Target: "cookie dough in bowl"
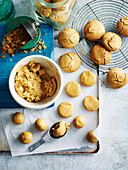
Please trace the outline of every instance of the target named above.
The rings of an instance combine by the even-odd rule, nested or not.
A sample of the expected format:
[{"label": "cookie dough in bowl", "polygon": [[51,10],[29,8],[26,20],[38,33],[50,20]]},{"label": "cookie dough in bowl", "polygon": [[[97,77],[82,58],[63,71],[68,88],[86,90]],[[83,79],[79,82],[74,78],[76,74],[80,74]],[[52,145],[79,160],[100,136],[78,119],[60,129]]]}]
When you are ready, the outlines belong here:
[{"label": "cookie dough in bowl", "polygon": [[101,39],[101,38],[105,33],[105,27],[104,26],[100,21],[96,20],[91,20],[93,21],[89,21],[85,26],[84,29],[84,33],[86,38],[92,41],[97,41]]},{"label": "cookie dough in bowl", "polygon": [[128,37],[128,17],[124,17],[120,19],[117,23],[117,28],[118,32],[124,36],[124,37]]},{"label": "cookie dough in bowl", "polygon": [[112,32],[107,32],[107,34],[106,32],[102,38],[102,41],[103,45],[107,50],[112,51],[116,51],[120,49],[122,42],[121,37],[118,35]]},{"label": "cookie dough in bowl", "polygon": [[106,77],[106,80],[108,84],[111,88],[117,89],[123,87],[127,82],[127,76],[125,71],[120,68],[113,68],[115,69],[111,69],[108,73]]},{"label": "cookie dough in bowl", "polygon": [[[24,107],[34,109],[40,109],[45,108],[53,104],[61,94],[63,85],[63,76],[60,67],[52,60],[47,57],[40,55],[33,55],[24,58],[17,63],[12,70],[9,79],[9,89],[12,96],[17,103]],[[25,72],[23,73],[19,73],[18,74],[19,70]],[[53,90],[56,85],[56,89],[55,91]],[[16,75],[19,74],[18,76]],[[51,79],[53,78],[54,80]]]}]

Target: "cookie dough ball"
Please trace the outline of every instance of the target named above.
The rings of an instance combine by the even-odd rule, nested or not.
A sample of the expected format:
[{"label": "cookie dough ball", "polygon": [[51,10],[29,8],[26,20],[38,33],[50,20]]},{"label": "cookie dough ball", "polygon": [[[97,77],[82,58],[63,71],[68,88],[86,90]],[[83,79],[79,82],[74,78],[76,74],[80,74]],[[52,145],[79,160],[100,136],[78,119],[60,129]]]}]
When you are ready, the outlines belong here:
[{"label": "cookie dough ball", "polygon": [[97,41],[101,39],[101,38],[105,33],[105,29],[104,25],[100,22],[96,20],[91,20],[93,21],[89,21],[85,26],[84,29],[84,33],[87,39],[91,40],[92,41]]},{"label": "cookie dough ball", "polygon": [[45,131],[47,128],[47,123],[45,119],[39,118],[41,119],[37,119],[35,122],[35,126],[38,130],[43,131]]},{"label": "cookie dough ball", "polygon": [[53,136],[56,137],[60,137],[64,135],[66,134],[64,133],[66,133],[69,128],[70,130],[69,124],[70,126],[70,123],[66,123],[66,122],[61,120],[60,122],[56,124],[54,128],[52,128],[53,132]]},{"label": "cookie dough ball", "polygon": [[74,112],[74,108],[72,104],[68,102],[63,102],[59,105],[58,110],[58,112],[61,117],[67,118],[72,116]]},{"label": "cookie dough ball", "polygon": [[65,54],[64,53],[61,57],[60,55],[59,64],[63,71],[68,72],[73,72],[79,69],[79,68],[81,64],[81,60],[77,54],[75,53],[70,52]]},{"label": "cookie dough ball", "polygon": [[124,37],[128,37],[128,17],[124,17],[120,19],[117,24],[117,28],[118,32],[124,36]]},{"label": "cookie dough ball", "polygon": [[[37,7],[36,7],[39,12],[45,17],[48,18],[50,15],[52,10],[50,9],[52,8],[48,8],[42,5],[38,2],[36,4]],[[46,0],[44,1],[50,3],[50,1],[46,1]]]},{"label": "cookie dough ball", "polygon": [[73,123],[74,127],[75,127],[79,129],[84,127],[86,122],[84,117],[80,115],[78,116],[73,119]]},{"label": "cookie dough ball", "polygon": [[125,71],[120,68],[113,68],[115,69],[111,69],[108,73],[106,77],[107,82],[109,86],[115,89],[123,87],[127,82],[127,76]]},{"label": "cookie dough ball", "polygon": [[120,49],[122,42],[121,37],[118,35],[112,32],[107,32],[107,34],[106,32],[102,38],[102,41],[103,45],[107,50],[112,51],[116,51]]},{"label": "cookie dough ball", "polygon": [[61,46],[65,48],[72,48],[78,44],[80,38],[79,34],[75,29],[71,28],[65,28],[67,29],[63,29],[62,32],[61,30],[58,36],[58,41]]},{"label": "cookie dough ball", "polygon": [[92,111],[96,111],[99,107],[99,100],[94,96],[89,96],[91,95],[87,96],[86,96],[84,100],[84,107],[87,109],[85,110]]},{"label": "cookie dough ball", "polygon": [[66,84],[65,89],[66,94],[70,96],[71,97],[76,97],[80,95],[81,91],[81,87],[79,83],[74,81],[70,81],[70,82]]},{"label": "cookie dough ball", "polygon": [[20,142],[24,144],[27,144],[31,142],[33,138],[33,136],[31,132],[29,132],[25,131],[21,133],[19,137]]},{"label": "cookie dough ball", "polygon": [[14,115],[13,113],[12,120],[14,124],[19,125],[23,123],[24,121],[24,115],[22,113],[18,112],[17,111]]},{"label": "cookie dough ball", "polygon": [[94,45],[94,46],[91,50],[91,55],[90,53],[91,58],[95,64],[100,65],[104,65],[108,64],[111,60],[111,52],[105,49],[102,45],[98,44]]},{"label": "cookie dough ball", "polygon": [[93,72],[89,71],[85,71],[81,73],[80,77],[80,81],[82,85],[87,86],[91,86],[95,84],[96,82],[96,76]]},{"label": "cookie dough ball", "polygon": [[92,143],[97,143],[98,140],[97,139],[93,134],[93,130],[90,130],[87,135],[86,137],[89,142]]}]

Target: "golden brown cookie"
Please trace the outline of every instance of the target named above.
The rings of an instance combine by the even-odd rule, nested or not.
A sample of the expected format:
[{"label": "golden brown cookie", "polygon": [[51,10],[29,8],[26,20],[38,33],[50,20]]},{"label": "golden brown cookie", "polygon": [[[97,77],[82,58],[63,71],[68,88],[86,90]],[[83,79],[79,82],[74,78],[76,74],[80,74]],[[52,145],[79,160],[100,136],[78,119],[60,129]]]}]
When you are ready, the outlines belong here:
[{"label": "golden brown cookie", "polygon": [[75,127],[79,129],[84,127],[86,122],[84,117],[80,115],[78,116],[73,119],[73,123],[74,127]]},{"label": "golden brown cookie", "polygon": [[87,86],[91,86],[95,84],[96,82],[96,76],[93,72],[89,71],[85,71],[81,73],[80,77],[80,81],[82,85]]},{"label": "golden brown cookie", "polygon": [[13,113],[12,119],[13,123],[17,125],[22,124],[24,121],[24,115],[22,113],[18,112],[17,111],[14,115]]},{"label": "golden brown cookie", "polygon": [[84,107],[87,109],[85,110],[92,111],[96,111],[99,107],[99,100],[94,96],[88,95],[90,96],[86,96],[84,100]]},{"label": "golden brown cookie", "polygon": [[41,119],[37,119],[35,122],[35,126],[38,130],[43,131],[45,131],[47,128],[47,123],[45,119],[39,118]]},{"label": "golden brown cookie", "polygon": [[24,131],[26,132],[22,132],[19,137],[20,142],[24,144],[27,144],[31,142],[33,138],[33,136],[31,132]]},{"label": "golden brown cookie", "polygon": [[70,52],[65,54],[64,53],[61,57],[60,55],[59,64],[63,71],[68,72],[73,72],[79,69],[79,68],[81,64],[81,60],[77,54],[75,53]]},{"label": "golden brown cookie", "polygon": [[118,32],[124,36],[124,37],[128,37],[128,17],[124,17],[120,19],[117,23],[117,28]]},{"label": "golden brown cookie", "polygon": [[75,97],[79,96],[81,91],[81,87],[79,83],[74,81],[70,81],[70,82],[66,84],[65,89],[66,94],[70,96],[71,97]]},{"label": "golden brown cookie", "polygon": [[95,64],[96,63],[98,65],[104,65],[108,64],[111,60],[111,52],[107,50],[100,44],[98,44],[94,45],[94,46],[91,50],[91,55],[90,53],[91,58]]},{"label": "golden brown cookie", "polygon": [[92,143],[97,143],[98,140],[97,139],[93,134],[93,130],[90,130],[87,135],[86,137],[89,142]]},{"label": "golden brown cookie", "polygon": [[112,51],[116,51],[120,49],[122,42],[121,37],[118,35],[112,32],[107,32],[107,34],[106,32],[102,38],[102,41],[103,45],[107,50]]},{"label": "golden brown cookie", "polygon": [[92,41],[97,41],[101,39],[101,38],[105,33],[105,29],[104,25],[100,22],[96,20],[91,20],[93,21],[89,21],[85,26],[84,29],[84,33],[87,39],[91,40]]},{"label": "golden brown cookie", "polygon": [[79,34],[75,29],[71,28],[65,28],[67,29],[63,29],[62,32],[61,30],[58,36],[58,41],[61,46],[65,48],[72,48],[78,44],[80,38]]},{"label": "golden brown cookie", "polygon": [[72,116],[74,112],[74,108],[72,104],[68,102],[63,102],[59,105],[58,110],[58,112],[61,117],[67,118]]},{"label": "golden brown cookie", "polygon": [[107,82],[109,86],[116,89],[119,88],[123,87],[127,82],[127,76],[125,71],[120,68],[113,68],[115,69],[111,69],[108,73],[106,77]]}]

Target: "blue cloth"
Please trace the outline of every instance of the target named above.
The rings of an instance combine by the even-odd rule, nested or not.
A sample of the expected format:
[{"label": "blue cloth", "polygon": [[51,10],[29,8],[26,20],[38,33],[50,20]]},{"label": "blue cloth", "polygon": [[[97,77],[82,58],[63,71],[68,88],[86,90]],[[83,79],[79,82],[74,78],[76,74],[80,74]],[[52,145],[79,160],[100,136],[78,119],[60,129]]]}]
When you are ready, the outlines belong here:
[{"label": "blue cloth", "polygon": [[[43,55],[48,57],[52,59],[54,59],[54,30],[52,26],[47,24],[41,24],[40,29],[41,27],[41,38],[44,43],[45,44],[47,48],[45,50],[41,49],[41,53],[39,53],[36,50],[31,53],[27,52],[28,53],[22,53],[16,52],[14,56],[15,57],[12,57],[7,54],[4,56],[6,56],[5,58],[1,58],[2,55],[0,53],[0,108],[21,108],[21,106],[15,102],[11,95],[9,91],[8,82],[9,76],[12,69],[17,62],[23,58],[30,55]],[[4,36],[6,33],[7,24],[3,24],[5,25],[0,25],[0,46],[2,46],[2,40]],[[43,35],[46,34],[48,35]]]}]

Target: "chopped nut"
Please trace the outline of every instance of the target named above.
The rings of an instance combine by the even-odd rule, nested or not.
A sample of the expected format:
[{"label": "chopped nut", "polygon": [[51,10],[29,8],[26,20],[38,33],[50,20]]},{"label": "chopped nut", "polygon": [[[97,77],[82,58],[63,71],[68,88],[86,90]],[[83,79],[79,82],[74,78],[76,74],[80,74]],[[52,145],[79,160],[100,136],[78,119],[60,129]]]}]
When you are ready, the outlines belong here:
[{"label": "chopped nut", "polygon": [[44,49],[48,48],[44,45],[42,45],[42,48]]},{"label": "chopped nut", "polygon": [[38,49],[42,49],[42,47],[43,46],[39,45]]}]

